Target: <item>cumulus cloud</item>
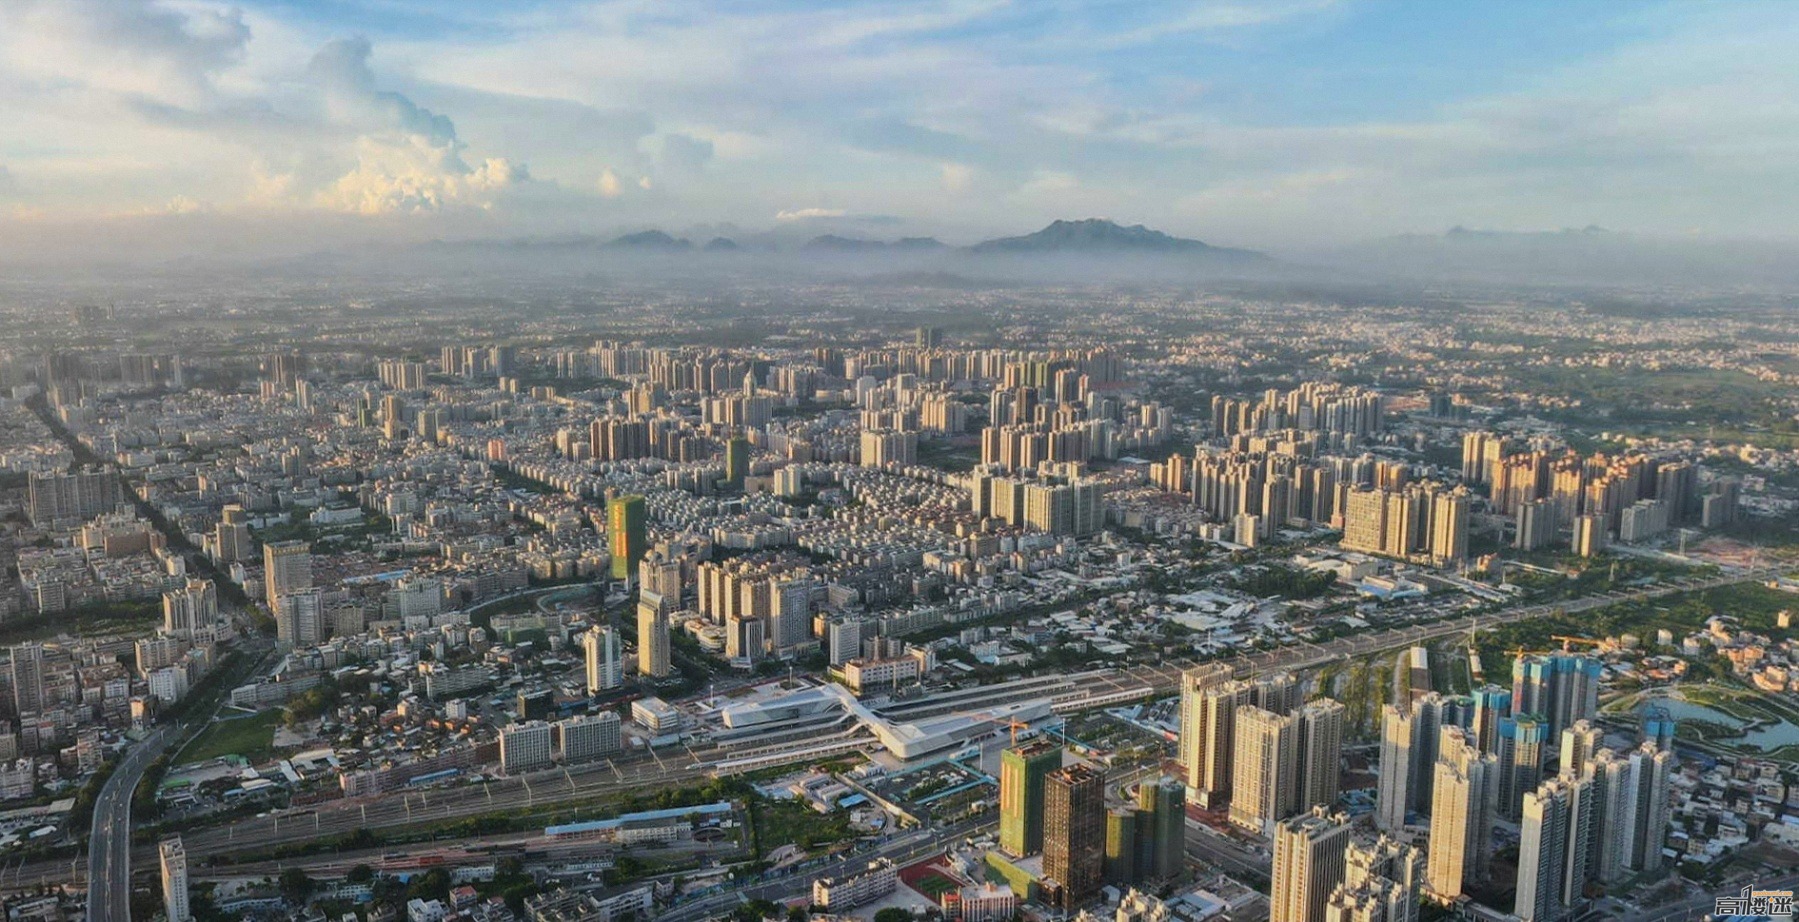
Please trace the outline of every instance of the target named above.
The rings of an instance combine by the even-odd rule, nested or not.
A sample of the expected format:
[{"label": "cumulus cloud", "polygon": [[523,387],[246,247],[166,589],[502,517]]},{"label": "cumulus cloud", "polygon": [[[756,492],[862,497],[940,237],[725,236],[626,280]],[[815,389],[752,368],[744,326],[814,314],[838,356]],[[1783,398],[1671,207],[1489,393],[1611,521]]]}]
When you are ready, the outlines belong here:
[{"label": "cumulus cloud", "polygon": [[602,172],[597,184],[598,191],[603,198],[617,198],[622,192],[621,183],[616,173],[610,168],[606,168]]},{"label": "cumulus cloud", "polygon": [[954,192],[964,191],[972,184],[974,172],[972,168],[964,164],[956,163],[945,163],[940,165],[939,172],[942,186],[947,190]]},{"label": "cumulus cloud", "polygon": [[10,67],[22,75],[47,83],[89,87],[140,99],[185,106],[201,106],[217,98],[216,74],[241,58],[252,35],[241,10],[204,8],[180,9],[157,3],[124,3],[107,0],[13,0],[0,6],[0,46]]}]

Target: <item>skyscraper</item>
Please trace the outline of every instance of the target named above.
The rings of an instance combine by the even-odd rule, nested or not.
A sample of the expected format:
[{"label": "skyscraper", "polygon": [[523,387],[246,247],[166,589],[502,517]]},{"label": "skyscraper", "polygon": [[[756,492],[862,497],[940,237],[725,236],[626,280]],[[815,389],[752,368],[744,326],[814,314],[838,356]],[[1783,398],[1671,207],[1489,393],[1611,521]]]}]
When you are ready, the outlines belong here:
[{"label": "skyscraper", "polygon": [[1658,750],[1652,742],[1646,742],[1628,755],[1635,768],[1636,800],[1631,869],[1643,872],[1659,871],[1666,861],[1663,852],[1670,816],[1669,792],[1676,761],[1674,752]]},{"label": "skyscraper", "polygon": [[191,579],[181,588],[165,590],[162,596],[164,619],[163,631],[167,634],[185,639],[191,638],[197,626],[211,627],[217,618],[218,611],[216,587],[211,580]]},{"label": "skyscraper", "polygon": [[1525,922],[1550,922],[1562,918],[1582,897],[1589,844],[1587,834],[1591,827],[1592,786],[1589,780],[1554,777],[1524,795],[1521,814],[1517,889],[1513,913]]},{"label": "skyscraper", "polygon": [[1559,756],[1559,774],[1574,777],[1585,775],[1588,761],[1596,754],[1603,741],[1603,731],[1584,718],[1561,730]]},{"label": "skyscraper", "polygon": [[638,670],[640,675],[658,678],[667,677],[672,672],[670,624],[668,613],[660,596],[646,589],[640,592],[637,613]]},{"label": "skyscraper", "polygon": [[1192,761],[1186,762],[1189,800],[1209,809],[1221,808],[1231,794],[1235,743],[1235,715],[1237,708],[1251,702],[1253,685],[1247,681],[1231,680],[1196,691],[1192,696],[1193,708],[1183,715],[1183,723],[1193,728],[1193,734],[1183,734],[1183,754],[1192,753]]},{"label": "skyscraper", "polygon": [[1303,706],[1298,713],[1299,764],[1301,773],[1300,794],[1297,805],[1301,809],[1332,805],[1339,795],[1341,750],[1345,707],[1339,702],[1329,699],[1319,699]]},{"label": "skyscraper", "polygon": [[1635,856],[1637,828],[1636,813],[1637,808],[1638,762],[1611,749],[1600,749],[1587,763],[1587,775],[1593,783],[1596,818],[1588,871],[1593,879],[1606,884],[1618,883],[1627,876],[1629,868],[1636,863]]},{"label": "skyscraper", "polygon": [[1474,690],[1472,694],[1474,712],[1472,722],[1476,742],[1482,753],[1497,754],[1499,747],[1499,729],[1500,721],[1510,716],[1512,696],[1510,691],[1498,685],[1488,684]]},{"label": "skyscraper", "polygon": [[1491,853],[1491,837],[1497,797],[1498,767],[1496,757],[1480,752],[1460,727],[1445,727],[1441,732],[1439,760],[1435,766],[1426,883],[1433,897],[1448,904],[1464,894],[1466,886],[1485,882]]},{"label": "skyscraper", "polygon": [[1382,734],[1380,748],[1380,768],[1377,791],[1376,825],[1381,829],[1394,832],[1404,828],[1410,800],[1410,777],[1413,766],[1413,751],[1415,744],[1415,723],[1410,712],[1389,704],[1382,707]]},{"label": "skyscraper", "polygon": [[1529,714],[1501,721],[1499,762],[1501,773],[1500,814],[1509,819],[1519,819],[1523,795],[1536,788],[1542,777],[1542,770],[1548,738],[1548,727],[1541,718]]},{"label": "skyscraper", "polygon": [[1142,836],[1139,826],[1152,820],[1139,809],[1127,807],[1117,807],[1107,810],[1103,877],[1107,884],[1120,885],[1134,883],[1144,875],[1138,864],[1138,846]]},{"label": "skyscraper", "polygon": [[1184,802],[1185,786],[1175,778],[1165,778],[1143,782],[1138,789],[1138,839],[1140,844],[1136,866],[1139,879],[1173,880],[1181,876],[1185,867],[1186,817]]},{"label": "skyscraper", "polygon": [[1272,867],[1269,922],[1324,922],[1326,905],[1335,889],[1344,882],[1346,875],[1346,851],[1350,837],[1350,828],[1344,816],[1331,814],[1322,808],[1315,808],[1310,812],[1281,821],[1273,826]]},{"label": "skyscraper", "polygon": [[36,714],[43,709],[43,646],[36,643],[26,643],[15,646],[11,649],[10,677],[14,695],[16,715]]},{"label": "skyscraper", "polygon": [[739,436],[728,439],[725,448],[725,479],[729,487],[736,489],[742,488],[749,469],[750,445],[747,439]]},{"label": "skyscraper", "polygon": [[266,600],[271,611],[277,610],[279,596],[311,588],[312,582],[310,545],[306,541],[294,540],[264,544],[264,584]]},{"label": "skyscraper", "polygon": [[613,579],[628,580],[634,575],[637,564],[647,549],[647,505],[644,497],[636,495],[624,495],[611,499],[607,508],[609,546],[611,553],[611,575]]},{"label": "skyscraper", "polygon": [[1417,849],[1382,834],[1373,841],[1351,842],[1346,850],[1345,879],[1332,893],[1325,909],[1325,922],[1416,922],[1418,914],[1418,893],[1423,874],[1423,857]]},{"label": "skyscraper", "polygon": [[1179,689],[1179,725],[1178,758],[1186,773],[1186,783],[1191,792],[1196,792],[1203,787],[1210,729],[1202,719],[1206,713],[1203,700],[1208,690],[1231,680],[1231,667],[1221,663],[1210,663],[1184,670],[1181,675]]},{"label": "skyscraper", "polygon": [[1066,909],[1083,904],[1097,892],[1103,881],[1106,810],[1104,774],[1099,770],[1086,764],[1078,764],[1051,771],[1044,779],[1043,809],[1043,871],[1045,879],[1053,881],[1062,888],[1061,906]]},{"label": "skyscraper", "polygon": [[1299,793],[1298,734],[1296,718],[1251,705],[1238,707],[1235,717],[1235,738],[1229,819],[1232,824],[1265,836],[1272,836],[1276,823],[1295,813]]},{"label": "skyscraper", "polygon": [[1035,854],[1043,848],[1043,826],[1044,780],[1050,772],[1061,767],[1063,749],[1046,739],[1038,739],[1005,750],[1002,754],[1000,776],[1000,826],[999,845],[1005,853],[1015,856]]},{"label": "skyscraper", "polygon": [[585,656],[585,673],[587,693],[591,696],[620,687],[623,682],[622,662],[617,632],[609,626],[596,626],[582,635],[582,644]]},{"label": "skyscraper", "polygon": [[1598,692],[1603,664],[1599,659],[1583,654],[1555,653],[1520,657],[1514,665],[1513,715],[1539,714],[1545,721],[1552,739],[1577,720],[1591,718],[1597,715]]},{"label": "skyscraper", "polygon": [[159,851],[161,882],[165,912],[168,922],[191,922],[192,916],[190,907],[187,865],[183,843],[178,835],[159,842]]},{"label": "skyscraper", "polygon": [[316,645],[325,639],[323,602],[321,591],[314,587],[281,594],[277,597],[274,611],[278,644],[284,651]]},{"label": "skyscraper", "polygon": [[1420,813],[1428,811],[1431,805],[1431,794],[1441,726],[1456,724],[1452,699],[1434,691],[1426,691],[1412,702],[1413,740],[1411,767],[1407,788],[1410,809]]}]

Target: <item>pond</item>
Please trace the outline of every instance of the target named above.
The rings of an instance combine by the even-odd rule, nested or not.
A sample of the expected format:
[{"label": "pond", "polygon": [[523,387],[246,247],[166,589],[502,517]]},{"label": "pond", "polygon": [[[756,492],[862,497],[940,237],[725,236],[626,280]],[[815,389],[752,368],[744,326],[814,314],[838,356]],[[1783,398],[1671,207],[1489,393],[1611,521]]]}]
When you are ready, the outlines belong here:
[{"label": "pond", "polygon": [[[1644,705],[1660,705],[1677,721],[1700,721],[1724,726],[1740,730],[1748,726],[1750,722],[1707,706],[1684,700],[1665,692],[1646,698]],[[1771,717],[1744,733],[1739,744],[1758,747],[1765,752],[1789,745],[1799,745],[1799,726]]]}]

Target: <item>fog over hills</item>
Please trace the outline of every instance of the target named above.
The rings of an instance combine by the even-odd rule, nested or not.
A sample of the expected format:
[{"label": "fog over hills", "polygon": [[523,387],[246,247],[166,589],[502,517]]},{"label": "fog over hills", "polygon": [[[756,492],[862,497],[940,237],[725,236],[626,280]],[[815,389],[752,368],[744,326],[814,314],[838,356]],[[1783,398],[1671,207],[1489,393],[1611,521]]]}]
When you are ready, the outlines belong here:
[{"label": "fog over hills", "polygon": [[67,245],[50,226],[36,236],[0,240],[0,271],[16,277],[56,278],[72,270],[102,274],[215,272],[400,277],[491,273],[497,276],[609,277],[704,282],[709,279],[825,280],[863,284],[968,287],[1004,284],[1297,284],[1318,295],[1392,285],[1400,292],[1450,284],[1536,288],[1676,288],[1799,292],[1799,246],[1771,242],[1660,237],[1589,227],[1539,232],[1492,231],[1457,227],[1437,234],[1409,234],[1310,250],[1265,252],[1168,234],[1158,229],[1097,218],[1056,220],[1032,232],[953,245],[928,235],[879,233],[902,222],[874,215],[778,222],[761,229],[728,224],[537,235],[492,234],[426,240],[330,239],[348,225],[336,222],[290,236],[285,254],[247,245],[248,231],[219,216],[151,217],[128,225],[130,237],[84,238],[82,247]]}]

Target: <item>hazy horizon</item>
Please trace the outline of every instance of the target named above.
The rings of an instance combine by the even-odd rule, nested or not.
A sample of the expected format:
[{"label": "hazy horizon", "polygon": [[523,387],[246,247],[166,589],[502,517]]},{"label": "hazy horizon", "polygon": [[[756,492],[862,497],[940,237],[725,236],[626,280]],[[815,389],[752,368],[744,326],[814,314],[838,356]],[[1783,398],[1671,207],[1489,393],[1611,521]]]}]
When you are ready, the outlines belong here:
[{"label": "hazy horizon", "polygon": [[500,239],[733,225],[751,232],[836,233],[878,239],[931,235],[957,244],[1032,231],[1057,218],[1105,217],[1223,246],[1300,254],[1456,228],[1546,233],[1594,225],[1664,246],[1752,241],[1787,249],[1799,188],[1778,168],[1799,150],[1799,75],[1786,59],[1799,36],[1799,8],[1766,4],[1509,4],[1493,7],[1348,0],[1178,4],[855,3],[823,10],[792,3],[445,4],[246,2],[56,3],[25,0],[0,7],[0,98],[12,116],[0,128],[0,239],[10,262],[275,256],[434,240]]}]

